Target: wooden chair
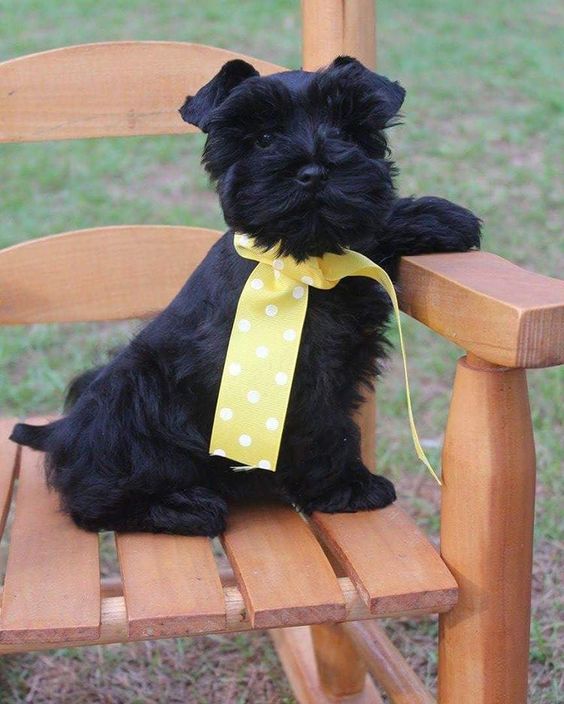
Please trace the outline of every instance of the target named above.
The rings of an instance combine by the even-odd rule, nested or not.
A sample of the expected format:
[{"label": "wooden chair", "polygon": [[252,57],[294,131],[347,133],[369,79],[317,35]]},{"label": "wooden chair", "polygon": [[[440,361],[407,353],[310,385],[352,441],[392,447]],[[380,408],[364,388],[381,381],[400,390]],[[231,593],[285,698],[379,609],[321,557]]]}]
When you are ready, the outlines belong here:
[{"label": "wooden chair", "polygon": [[[116,536],[121,579],[100,580],[98,536],[77,530],[57,509],[56,497],[47,493],[37,455],[6,440],[13,420],[2,419],[0,438],[0,528],[4,527],[16,485],[17,493],[0,618],[0,653],[269,628],[299,702],[382,702],[367,669],[395,703],[423,704],[433,701],[375,621],[379,617],[440,612],[439,697],[442,704],[521,704],[526,702],[535,460],[524,368],[556,365],[564,360],[564,284],[520,269],[492,254],[475,252],[404,258],[401,268],[401,299],[403,310],[468,352],[458,363],[443,457],[441,557],[398,505],[376,512],[342,515],[314,515],[308,522],[287,507],[274,506],[235,507],[222,542],[232,569],[218,570],[208,539],[135,534]],[[207,81],[233,53],[218,48],[171,42],[117,42],[61,48],[0,63],[0,142],[17,142],[95,137],[182,133],[192,131],[176,115],[185,95]],[[219,234],[201,228],[130,225],[69,232],[16,245],[0,252],[0,324],[117,320],[142,317],[165,306]],[[312,70],[340,53],[354,54],[370,66],[374,59],[374,3],[370,0],[308,0],[303,3],[303,64]],[[374,399],[366,402],[361,418],[365,462],[374,465]],[[280,68],[263,60],[249,59],[266,75]]]}]

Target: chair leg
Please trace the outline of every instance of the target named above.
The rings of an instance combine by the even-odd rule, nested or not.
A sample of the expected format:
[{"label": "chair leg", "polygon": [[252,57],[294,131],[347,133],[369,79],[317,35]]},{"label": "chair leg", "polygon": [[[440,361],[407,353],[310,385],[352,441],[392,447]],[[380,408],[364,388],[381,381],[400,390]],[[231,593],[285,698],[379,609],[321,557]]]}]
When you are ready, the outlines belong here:
[{"label": "chair leg", "polygon": [[[274,629],[270,633],[295,696],[299,704],[336,704],[340,702],[350,704],[382,704],[383,700],[372,680],[367,674],[359,656],[349,637],[343,632],[343,639],[339,634],[341,626],[325,625],[318,626],[304,626]],[[335,668],[335,673],[327,672],[332,663]],[[316,645],[312,633],[314,629],[320,629],[315,637]],[[350,661],[346,663],[345,654],[350,657]],[[336,648],[336,653],[329,652],[331,648]],[[318,662],[322,663],[320,667],[316,666]]]},{"label": "chair leg", "polygon": [[357,694],[364,689],[367,670],[351,638],[340,624],[324,624],[311,626],[311,632],[320,683],[325,692],[334,698],[338,699],[348,695]]},{"label": "chair leg", "polygon": [[441,519],[441,553],[459,584],[459,600],[456,606],[440,618],[439,666],[439,700],[441,704],[526,704],[534,508],[535,462],[534,445],[524,370],[495,367],[469,355],[458,362],[443,456],[443,485]]}]

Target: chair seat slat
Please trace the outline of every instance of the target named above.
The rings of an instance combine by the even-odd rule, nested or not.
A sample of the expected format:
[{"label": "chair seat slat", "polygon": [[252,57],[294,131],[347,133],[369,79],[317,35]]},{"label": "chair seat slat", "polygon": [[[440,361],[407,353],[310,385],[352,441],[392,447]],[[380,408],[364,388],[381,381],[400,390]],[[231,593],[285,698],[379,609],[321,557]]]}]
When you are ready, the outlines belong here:
[{"label": "chair seat slat", "polygon": [[131,638],[178,636],[221,630],[226,627],[225,602],[221,583],[209,539],[202,537],[191,537],[172,535],[135,534],[117,535],[117,546],[126,603],[129,633]]},{"label": "chair seat slat", "polygon": [[0,619],[0,642],[8,643],[48,641],[52,643],[73,640],[95,640],[100,635],[100,580],[98,535],[79,530],[68,517],[59,510],[58,496],[46,489],[42,460],[44,456],[26,449],[22,449],[14,524],[12,528]]},{"label": "chair seat slat", "polygon": [[329,514],[315,513],[310,521],[321,540],[335,556],[355,585],[372,614],[384,616],[407,611],[427,610],[446,611],[455,604],[457,596],[457,585],[453,577],[435,549],[409,516],[395,504],[384,509],[350,514]]},{"label": "chair seat slat", "polygon": [[262,628],[341,620],[345,618],[345,608],[344,599],[335,575],[321,547],[306,524],[295,511],[288,507],[274,504],[268,505],[232,506],[228,519],[228,527],[223,537],[223,545],[236,575],[253,627]]}]

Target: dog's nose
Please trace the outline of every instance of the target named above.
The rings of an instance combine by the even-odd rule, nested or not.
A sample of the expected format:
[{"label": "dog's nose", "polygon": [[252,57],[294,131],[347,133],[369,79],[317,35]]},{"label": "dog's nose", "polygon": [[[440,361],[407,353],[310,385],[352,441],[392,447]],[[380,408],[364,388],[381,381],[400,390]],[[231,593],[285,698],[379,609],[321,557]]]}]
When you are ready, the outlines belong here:
[{"label": "dog's nose", "polygon": [[310,164],[301,168],[300,168],[296,176],[297,181],[305,188],[312,190],[318,187],[322,181],[326,180],[327,176],[326,170],[322,166],[315,164]]}]

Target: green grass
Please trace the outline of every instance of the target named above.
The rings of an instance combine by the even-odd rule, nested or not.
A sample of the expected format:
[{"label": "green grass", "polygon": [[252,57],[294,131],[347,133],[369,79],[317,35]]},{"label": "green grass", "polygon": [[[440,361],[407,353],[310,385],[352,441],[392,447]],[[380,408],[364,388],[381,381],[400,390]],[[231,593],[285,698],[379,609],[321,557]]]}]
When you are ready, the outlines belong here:
[{"label": "green grass", "polygon": [[[467,3],[460,0],[385,0],[378,7],[379,69],[406,86],[405,125],[393,130],[394,157],[401,167],[400,192],[442,195],[474,209],[485,221],[484,248],[539,272],[557,276],[562,270],[562,181],[558,179],[563,146],[562,63],[563,17],[557,0]],[[48,144],[0,145],[0,246],[74,228],[130,222],[223,226],[221,215],[198,162],[203,140],[200,136],[92,140]],[[188,686],[190,701],[291,702],[290,693],[266,641],[242,636],[232,644],[223,639],[92,649],[48,656],[27,655],[0,660],[0,700],[4,702],[96,702],[171,701]],[[0,8],[0,59],[69,44],[116,39],[159,39],[193,41],[231,48],[292,67],[300,65],[298,0],[254,1],[208,0],[204,3],[173,0],[83,0],[52,3],[46,0],[13,0]],[[539,468],[531,661],[531,702],[553,704],[559,701],[558,658],[560,616],[557,595],[563,533],[559,509],[559,471],[564,463],[561,400],[564,396],[563,370],[532,371],[529,376]],[[64,387],[72,375],[100,358],[131,334],[136,324],[8,328],[0,332],[0,414],[28,414],[59,408]],[[396,354],[380,387],[378,467],[395,479],[420,522],[436,533],[438,492],[414,459],[406,423],[400,371]],[[418,426],[435,462],[438,458],[458,350],[414,322],[405,323]],[[435,632],[433,623],[390,622],[390,632],[429,682],[435,677],[435,662],[429,655]],[[209,675],[209,660],[225,656],[228,670]],[[74,683],[61,691],[61,681]],[[157,691],[170,693],[162,700]]]}]

